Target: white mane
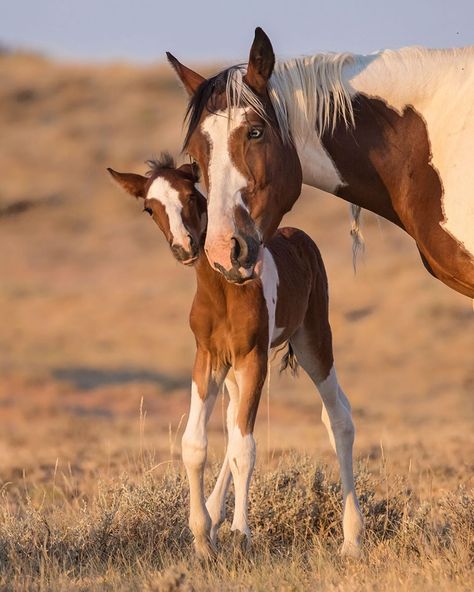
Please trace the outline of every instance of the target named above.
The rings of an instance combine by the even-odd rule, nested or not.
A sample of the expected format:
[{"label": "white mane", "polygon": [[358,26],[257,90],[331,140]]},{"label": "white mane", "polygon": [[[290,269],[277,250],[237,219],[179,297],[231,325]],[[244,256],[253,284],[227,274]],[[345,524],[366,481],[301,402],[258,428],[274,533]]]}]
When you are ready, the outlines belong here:
[{"label": "white mane", "polygon": [[[343,79],[342,72],[345,65],[354,63],[356,58],[352,53],[324,53],[277,62],[268,85],[268,90],[282,137],[285,142],[304,142],[311,130],[315,130],[320,137],[327,130],[333,132],[340,117],[347,126],[355,124],[350,92]],[[265,120],[269,121],[264,106],[259,98],[243,80],[248,65],[244,64],[229,69],[226,86],[226,95],[228,108],[229,122],[233,119],[234,108],[242,105],[249,106]],[[364,248],[364,241],[360,226],[361,207],[351,205],[352,224],[351,231],[353,242],[353,262],[355,270],[357,253]]]},{"label": "white mane", "polygon": [[[269,94],[284,141],[304,140],[309,130],[316,130],[319,136],[328,130],[333,131],[339,118],[349,125],[354,123],[350,93],[342,78],[342,70],[345,65],[355,61],[352,53],[328,53],[293,59],[276,63],[268,85]],[[230,119],[234,108],[240,105],[251,106],[263,119],[268,120],[263,104],[255,93],[243,81],[246,70],[246,64],[229,68],[226,87],[226,95]]]},{"label": "white mane", "polygon": [[304,140],[309,130],[316,130],[320,136],[327,130],[333,131],[339,118],[349,125],[354,123],[354,119],[350,94],[342,78],[342,70],[345,65],[354,61],[353,53],[328,53],[296,58],[287,61],[277,62],[269,82],[269,93],[283,137],[287,140],[291,137],[295,140]]}]

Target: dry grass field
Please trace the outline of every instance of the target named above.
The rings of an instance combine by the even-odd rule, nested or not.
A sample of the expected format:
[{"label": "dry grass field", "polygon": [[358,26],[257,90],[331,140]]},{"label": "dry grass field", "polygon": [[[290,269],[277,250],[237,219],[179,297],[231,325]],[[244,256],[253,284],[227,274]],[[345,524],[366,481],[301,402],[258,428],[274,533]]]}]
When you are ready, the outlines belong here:
[{"label": "dry grass field", "polygon": [[[106,167],[140,172],[145,159],[165,148],[179,153],[185,99],[168,66],[141,67],[119,64],[96,66],[55,62],[27,54],[0,55],[0,505],[0,589],[5,590],[471,590],[474,573],[474,316],[471,302],[440,284],[425,272],[412,241],[398,229],[368,213],[363,220],[367,249],[353,276],[347,204],[308,188],[284,223],[303,228],[317,241],[326,262],[331,289],[331,316],[339,377],[354,407],[358,490],[368,526],[363,559],[358,563],[339,559],[341,502],[335,461],[320,419],[320,403],[308,379],[271,373],[269,406],[264,395],[257,422],[258,470],[251,491],[251,523],[255,534],[252,554],[244,559],[224,524],[220,554],[212,564],[199,564],[193,557],[186,522],[187,490],[180,461],[180,439],[185,421],[194,344],[186,322],[194,288],[194,272],[174,262],[158,230],[137,204],[109,183]],[[218,404],[211,422],[208,487],[222,457],[224,405]]]}]

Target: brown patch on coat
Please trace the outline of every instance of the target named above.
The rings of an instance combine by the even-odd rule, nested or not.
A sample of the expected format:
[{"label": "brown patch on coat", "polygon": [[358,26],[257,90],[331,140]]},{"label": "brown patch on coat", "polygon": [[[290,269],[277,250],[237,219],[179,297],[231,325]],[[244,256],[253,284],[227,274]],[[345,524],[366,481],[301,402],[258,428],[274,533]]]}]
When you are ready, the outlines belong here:
[{"label": "brown patch on coat", "polygon": [[470,297],[474,297],[474,261],[468,252],[439,225],[444,219],[442,204],[443,187],[441,179],[432,164],[432,154],[425,122],[419,113],[409,104],[400,114],[381,100],[358,94],[353,99],[355,126],[349,129],[340,121],[333,134],[326,133],[321,140],[345,183],[337,192],[340,197],[379,214],[403,228],[415,239],[426,267],[439,279],[452,288]]}]

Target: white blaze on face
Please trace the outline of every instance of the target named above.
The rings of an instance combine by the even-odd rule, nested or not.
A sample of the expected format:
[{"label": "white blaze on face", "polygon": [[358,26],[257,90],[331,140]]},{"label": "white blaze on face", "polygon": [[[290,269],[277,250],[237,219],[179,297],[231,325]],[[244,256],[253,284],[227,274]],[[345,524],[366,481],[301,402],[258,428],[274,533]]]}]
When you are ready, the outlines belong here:
[{"label": "white blaze on face", "polygon": [[170,183],[164,178],[158,177],[151,185],[147,195],[148,200],[154,199],[160,202],[164,207],[169,220],[170,230],[173,237],[173,245],[180,245],[187,250],[189,249],[189,241],[188,232],[182,221],[182,205],[180,200],[178,191],[172,187]]},{"label": "white blaze on face", "polygon": [[209,180],[208,203],[208,224],[205,251],[212,267],[216,261],[229,271],[232,267],[232,263],[230,258],[231,240],[236,233],[234,217],[234,209],[238,206],[247,209],[242,200],[241,191],[247,186],[247,180],[237,168],[231,158],[229,143],[232,133],[243,123],[245,115],[245,108],[233,108],[232,113],[232,118],[229,122],[228,113],[224,110],[208,116],[202,124],[201,129],[208,139],[209,145],[209,163],[208,172]]}]

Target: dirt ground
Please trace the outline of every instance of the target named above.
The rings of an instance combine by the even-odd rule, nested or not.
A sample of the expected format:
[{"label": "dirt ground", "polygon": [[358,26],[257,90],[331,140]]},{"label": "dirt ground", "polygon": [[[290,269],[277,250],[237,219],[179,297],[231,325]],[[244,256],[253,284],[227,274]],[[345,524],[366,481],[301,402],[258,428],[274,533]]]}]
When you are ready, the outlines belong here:
[{"label": "dirt ground", "polygon": [[[179,155],[185,99],[168,66],[138,67],[120,63],[100,66],[55,63],[31,54],[0,55],[0,362],[0,481],[5,492],[29,486],[38,498],[57,473],[86,489],[100,477],[137,472],[145,454],[151,475],[170,463],[179,465],[180,440],[186,417],[194,343],[186,320],[194,291],[194,272],[175,263],[157,228],[134,200],[117,190],[108,179],[106,166],[122,171],[145,171],[144,160],[166,148]],[[362,223],[367,247],[353,274],[348,204],[308,187],[284,223],[305,229],[320,246],[329,277],[336,364],[340,380],[352,403],[357,433],[355,457],[372,471],[376,482],[381,468],[408,480],[420,500],[436,498],[462,485],[472,490],[474,469],[474,317],[472,302],[448,289],[425,271],[412,240],[397,228],[367,212]],[[261,470],[274,468],[281,454],[295,450],[331,466],[335,462],[321,421],[319,397],[306,377],[279,376],[276,362],[270,380],[270,407],[264,394],[257,422],[258,464]],[[218,403],[211,423],[210,458],[216,460],[222,456],[224,406]]]}]

